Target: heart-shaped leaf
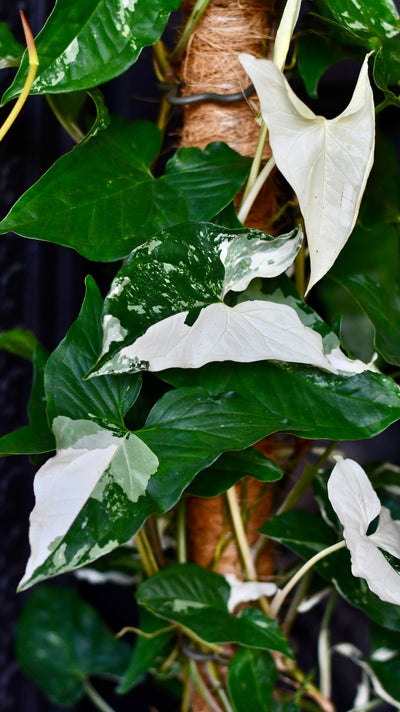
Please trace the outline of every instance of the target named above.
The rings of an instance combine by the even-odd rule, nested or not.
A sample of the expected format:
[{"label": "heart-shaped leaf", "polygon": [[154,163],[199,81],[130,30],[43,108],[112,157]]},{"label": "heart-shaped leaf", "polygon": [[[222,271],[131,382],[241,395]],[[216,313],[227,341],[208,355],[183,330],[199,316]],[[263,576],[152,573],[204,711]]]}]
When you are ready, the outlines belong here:
[{"label": "heart-shaped leaf", "polygon": [[[150,163],[159,152],[161,135],[153,124],[143,121],[129,123],[119,117],[113,117],[110,126],[90,139],[85,139],[69,153],[61,157],[15,204],[0,225],[0,232],[12,231],[27,237],[48,241],[73,248],[87,258],[98,261],[111,261],[124,257],[158,230],[189,219],[208,220],[225,207],[233,198],[245,180],[248,170],[248,160],[221,143],[210,144],[204,151],[181,148],[168,164],[166,175],[156,180],[149,170]],[[98,107],[99,117],[89,135],[105,124],[102,109]]]},{"label": "heart-shaped leaf", "polygon": [[269,130],[269,138],[276,164],[297,195],[305,224],[310,253],[311,275],[308,290],[325,275],[332,265],[346,242],[355,224],[361,200],[373,161],[375,113],[372,91],[368,77],[368,56],[364,61],[351,101],[345,110],[335,118],[329,120],[315,114],[295,95],[283,75],[271,61],[255,58],[249,55],[241,55],[241,62],[255,86],[260,99],[262,116]]}]

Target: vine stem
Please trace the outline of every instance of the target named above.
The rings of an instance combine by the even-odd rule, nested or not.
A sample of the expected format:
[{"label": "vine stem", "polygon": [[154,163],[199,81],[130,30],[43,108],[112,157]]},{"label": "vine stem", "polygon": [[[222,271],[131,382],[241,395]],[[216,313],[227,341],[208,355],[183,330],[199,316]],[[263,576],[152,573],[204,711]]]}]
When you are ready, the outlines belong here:
[{"label": "vine stem", "polygon": [[146,534],[143,529],[140,529],[135,536],[135,544],[144,567],[146,573],[149,578],[160,570],[159,569],[149,542]]},{"label": "vine stem", "polygon": [[103,712],[115,712],[113,708],[103,699],[97,691],[87,679],[84,683],[84,688],[86,694],[97,709]]},{"label": "vine stem", "polygon": [[340,441],[334,441],[328,445],[322,454],[314,464],[306,467],[303,474],[289,493],[277,511],[276,515],[280,515],[289,510],[294,506],[300,497],[311,483],[314,478],[318,473],[319,470],[337,446]]},{"label": "vine stem", "polygon": [[234,712],[234,710],[223,687],[216,665],[212,661],[208,661],[205,665],[210,679],[217,694],[225,708],[226,712]]},{"label": "vine stem", "polygon": [[216,702],[204,682],[197,668],[196,664],[193,660],[189,660],[189,669],[191,677],[194,683],[200,694],[209,707],[215,712],[223,712],[220,707]]},{"label": "vine stem", "polygon": [[260,134],[258,141],[256,151],[252,163],[246,186],[244,191],[240,209],[241,209],[255,182],[257,178],[260,169],[265,143],[267,138],[268,130],[266,125],[263,121],[262,124]]},{"label": "vine stem", "polygon": [[187,552],[186,522],[186,518],[187,510],[185,498],[182,498],[178,504],[177,513],[177,556],[179,564],[186,563],[188,559]]},{"label": "vine stem", "polygon": [[322,693],[326,698],[331,698],[331,663],[330,636],[329,627],[331,619],[336,602],[337,596],[336,591],[333,591],[326,607],[322,621],[318,641],[318,659],[320,678],[319,686]]},{"label": "vine stem", "polygon": [[256,198],[262,187],[275,166],[275,160],[272,156],[265,165],[257,177],[247,196],[239,210],[238,215],[240,222],[244,223]]},{"label": "vine stem", "polygon": [[[257,574],[243,523],[235,485],[227,490],[226,495],[235,535],[247,578],[251,581],[257,581]],[[260,596],[259,602],[264,613],[269,616],[269,605],[265,596]]]},{"label": "vine stem", "polygon": [[14,122],[21,110],[28,96],[35,78],[39,64],[38,57],[32,33],[24,14],[21,9],[20,15],[28,51],[29,59],[29,71],[21,93],[18,99],[4,123],[0,128],[0,141],[1,141]]},{"label": "vine stem", "polygon": [[211,0],[197,0],[194,5],[186,24],[174,49],[170,56],[170,60],[173,62],[177,62],[182,56],[186,48],[191,36],[207,7],[210,1]]},{"label": "vine stem", "polygon": [[346,546],[346,542],[343,540],[331,546],[326,548],[319,552],[306,562],[289,581],[284,588],[278,591],[271,603],[269,614],[271,618],[276,618],[282,604],[287,596],[297,583],[316,563],[330,554],[335,552]]}]

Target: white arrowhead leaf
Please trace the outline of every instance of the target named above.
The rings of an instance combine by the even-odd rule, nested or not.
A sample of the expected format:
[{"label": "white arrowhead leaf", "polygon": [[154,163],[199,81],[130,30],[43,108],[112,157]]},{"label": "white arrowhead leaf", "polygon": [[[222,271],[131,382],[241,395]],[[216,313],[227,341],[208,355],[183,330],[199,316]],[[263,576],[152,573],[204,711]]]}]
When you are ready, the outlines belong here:
[{"label": "white arrowhead leaf", "polygon": [[268,359],[313,365],[337,373],[324,354],[321,335],[301,323],[295,310],[287,305],[265,301],[255,300],[240,303],[231,308],[220,301],[203,308],[192,326],[185,324],[189,312],[181,312],[158,322],[149,327],[145,333],[131,344],[121,349],[98,373],[120,372],[146,368],[152,371],[159,371],[171,368],[198,368],[209,362],[227,361],[250,362]]},{"label": "white arrowhead leaf", "polygon": [[356,222],[360,203],[373,162],[375,116],[373,96],[368,76],[368,55],[365,59],[351,101],[345,110],[334,119],[328,119],[314,114],[293,92],[282,73],[273,62],[242,54],[239,59],[253,82],[260,100],[262,116],[269,130],[269,140],[277,166],[296,193],[304,219],[310,253],[311,276],[307,291],[330,269],[347,240]]},{"label": "white arrowhead leaf", "polygon": [[[24,587],[30,580],[38,568],[53,554],[57,559],[57,550],[63,538],[90,497],[101,499],[106,482],[102,480],[103,475],[120,485],[127,497],[134,502],[144,493],[151,475],[157,470],[158,460],[152,451],[133,433],[120,437],[101,427],[92,421],[76,420],[60,416],[53,421],[53,428],[57,443],[57,453],[40,468],[35,477],[34,488],[36,502],[30,517],[30,538],[31,553],[20,588]],[[62,565],[63,550],[62,546],[58,553]]]},{"label": "white arrowhead leaf", "polygon": [[228,609],[232,614],[239,604],[257,600],[263,596],[273,596],[277,590],[277,586],[273,583],[268,582],[250,581],[243,582],[237,578],[235,574],[231,573],[223,574],[231,589],[228,601]]}]

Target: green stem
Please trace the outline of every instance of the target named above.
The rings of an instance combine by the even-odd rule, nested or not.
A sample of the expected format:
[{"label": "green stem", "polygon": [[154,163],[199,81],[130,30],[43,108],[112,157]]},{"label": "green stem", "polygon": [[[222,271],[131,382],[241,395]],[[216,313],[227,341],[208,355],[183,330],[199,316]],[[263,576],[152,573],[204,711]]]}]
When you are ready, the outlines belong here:
[{"label": "green stem", "polygon": [[293,507],[318,473],[320,469],[334,449],[337,447],[339,441],[333,441],[324,451],[317,461],[312,465],[306,467],[303,474],[289,493],[279,508],[276,514],[279,515],[293,508]]},{"label": "green stem", "polygon": [[270,610],[269,614],[271,618],[276,618],[282,604],[287,596],[297,583],[316,563],[330,554],[335,552],[346,546],[345,540],[343,540],[322,550],[315,555],[303,565],[282,590],[278,591],[270,605]]},{"label": "green stem", "polygon": [[168,76],[169,70],[169,62],[167,53],[166,48],[162,40],[158,40],[153,46],[153,50],[156,63],[157,63],[157,67],[160,73],[159,79],[164,80]]},{"label": "green stem", "polygon": [[177,513],[177,556],[179,564],[186,563],[188,559],[187,550],[186,523],[186,515],[187,511],[186,502],[185,498],[182,498],[178,504]]},{"label": "green stem", "polygon": [[246,534],[243,523],[235,486],[234,486],[227,490],[226,495],[232,522],[233,528],[243,563],[246,576],[250,581],[257,581],[257,576]]},{"label": "green stem", "polygon": [[182,32],[180,37],[170,57],[171,61],[176,62],[181,58],[185,51],[190,38],[208,5],[211,0],[197,0],[194,5],[191,13]]},{"label": "green stem", "polygon": [[323,616],[318,641],[318,658],[320,678],[319,685],[321,692],[326,698],[330,699],[331,695],[331,667],[330,634],[329,628],[331,619],[334,609],[336,603],[337,595],[335,591],[333,591],[330,597]]},{"label": "green stem", "polygon": [[225,691],[216,666],[212,661],[207,661],[205,665],[207,669],[213,688],[217,694],[225,708],[226,712],[234,712],[227,695]]},{"label": "green stem", "polygon": [[46,99],[53,113],[62,126],[72,139],[77,143],[78,143],[84,139],[85,135],[80,128],[75,122],[71,120],[67,120],[57,108],[52,96],[49,94],[45,94]]},{"label": "green stem", "polygon": [[238,213],[238,218],[243,224],[247,218],[253,204],[263,185],[272,171],[276,164],[274,158],[271,157],[260,172],[254,184],[250,190]]},{"label": "green stem", "polygon": [[146,534],[142,528],[135,536],[135,544],[144,567],[146,573],[149,578],[160,570],[159,569]]},{"label": "green stem", "polygon": [[256,152],[253,159],[249,175],[244,192],[241,205],[242,206],[244,202],[255,182],[259,173],[260,168],[262,160],[263,153],[268,132],[267,125],[263,122],[261,128],[260,134],[257,145]]},{"label": "green stem", "polygon": [[102,712],[115,712],[113,708],[105,701],[91,684],[88,679],[84,683],[85,692],[95,707]]},{"label": "green stem", "polygon": [[306,594],[309,587],[312,574],[310,570],[303,578],[298,587],[289,606],[283,623],[281,626],[282,631],[286,637],[288,636],[297,614],[298,607]]},{"label": "green stem", "polygon": [[187,659],[183,666],[183,691],[181,707],[181,712],[190,712],[191,704],[192,691],[191,678],[189,672],[189,667]]},{"label": "green stem", "polygon": [[295,259],[294,270],[295,268],[295,284],[301,298],[304,298],[305,288],[305,245],[304,240],[300,249]]}]

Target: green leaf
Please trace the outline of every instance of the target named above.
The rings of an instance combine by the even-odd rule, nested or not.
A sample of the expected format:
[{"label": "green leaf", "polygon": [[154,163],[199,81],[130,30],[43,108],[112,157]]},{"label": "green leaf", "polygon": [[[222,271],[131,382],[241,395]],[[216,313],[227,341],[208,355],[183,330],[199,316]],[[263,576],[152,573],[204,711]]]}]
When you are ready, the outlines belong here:
[{"label": "green leaf", "polygon": [[[352,575],[351,570],[350,556],[347,549],[342,549],[320,560],[314,567],[318,574],[333,584],[341,596],[347,600],[350,604],[362,609],[370,618],[384,627],[389,629],[400,630],[400,607],[382,601],[370,591],[365,581]],[[328,524],[308,513],[303,511],[288,512],[275,517],[262,526],[262,532],[273,539],[286,545],[305,559],[309,559],[317,552],[336,542],[337,538]],[[312,535],[314,523],[314,538]]]},{"label": "green leaf", "polygon": [[396,6],[393,0],[364,0],[361,4],[356,0],[324,0],[318,4],[326,8],[335,21],[349,32],[365,40],[377,37],[383,39],[392,38],[400,32],[400,20]]},{"label": "green leaf", "polygon": [[237,617],[229,613],[227,607],[230,590],[229,585],[221,575],[209,571],[195,564],[178,564],[167,567],[141,584],[137,592],[137,599],[140,604],[147,607],[155,614],[168,620],[172,620],[193,632],[203,640],[210,643],[235,642],[246,647],[275,650],[291,656],[290,649],[276,622],[262,615],[254,617],[243,612],[241,616]]},{"label": "green leaf", "polygon": [[0,225],[1,232],[13,231],[26,237],[44,240],[71,247],[87,258],[99,261],[111,261],[124,257],[158,230],[185,221],[192,215],[198,220],[208,220],[231,201],[245,179],[248,162],[223,144],[212,144],[203,152],[198,149],[180,149],[170,163],[167,176],[155,180],[148,167],[159,151],[161,134],[153,124],[143,121],[129,123],[119,117],[113,117],[109,127],[93,136],[94,131],[104,127],[104,119],[101,115],[90,133],[92,138],[84,140],[69,153],[61,157],[16,203]]},{"label": "green leaf", "polygon": [[308,512],[300,510],[293,510],[277,516],[273,517],[258,530],[265,535],[281,542],[306,558],[335,543],[337,538],[331,528],[319,517]]},{"label": "green leaf", "polygon": [[224,492],[243,478],[249,476],[263,482],[270,482],[278,480],[283,476],[282,470],[274,461],[270,460],[253,447],[240,452],[222,454],[215,463],[198,474],[188,488],[187,492],[192,495],[200,497],[214,497]]},{"label": "green leaf", "polygon": [[372,644],[372,650],[367,661],[371,669],[378,679],[384,690],[397,700],[400,700],[400,665],[399,636],[398,631],[395,632],[382,628],[371,622],[369,628],[369,632]]},{"label": "green leaf", "polygon": [[[97,134],[101,130],[106,129],[110,122],[110,119],[102,92],[97,88],[92,90],[84,91],[67,92],[62,94],[47,95],[47,100],[53,112],[60,122],[75,141],[81,145]],[[88,97],[92,98],[96,112],[95,120],[86,113],[86,120],[90,127],[85,135],[79,124],[79,117],[85,107]]]},{"label": "green leaf", "polygon": [[48,353],[40,343],[36,341],[36,346],[33,353],[33,365],[34,371],[33,382],[28,407],[29,425],[8,434],[0,438],[0,456],[15,454],[25,454],[32,455],[50,452],[55,449],[55,438],[49,427],[46,414],[46,399],[44,387],[44,372],[48,357]]},{"label": "green leaf", "polygon": [[381,48],[376,53],[373,70],[374,81],[380,89],[384,90],[390,87],[396,88],[397,92],[399,91],[400,77],[400,39],[396,37],[385,42]]},{"label": "green leaf", "polygon": [[16,66],[18,66],[21,57],[24,51],[23,45],[16,41],[7,24],[2,22],[0,25],[0,69]]},{"label": "green leaf", "polygon": [[[77,3],[72,3],[67,0],[57,0],[54,8],[44,27],[36,39],[36,45],[40,63],[35,81],[32,88],[32,93],[56,93],[90,88],[110,80],[126,71],[137,59],[143,48],[156,42],[162,34],[171,12],[179,7],[181,0],[130,0],[81,0]],[[19,95],[24,84],[28,67],[28,60],[25,55],[22,64],[12,85],[6,92],[2,100],[3,104]]]},{"label": "green leaf", "polygon": [[70,328],[66,336],[50,357],[45,371],[45,386],[48,404],[48,416],[51,423],[58,416],[66,416],[73,420],[90,419],[107,428],[116,428],[124,429],[123,417],[135,402],[140,390],[140,380],[136,376],[108,377],[84,382],[83,378],[98,351],[101,341],[100,317],[103,303],[100,293],[93,279],[88,277],[86,283],[86,294],[79,317]]},{"label": "green leaf", "polygon": [[375,345],[378,352],[390,363],[400,366],[400,293],[398,288],[394,294],[388,295],[379,283],[362,274],[348,276],[341,279],[341,283],[346,287],[357,301],[375,328]]},{"label": "green leaf", "polygon": [[251,708],[253,712],[268,712],[272,695],[277,677],[277,670],[273,659],[267,652],[248,649],[239,649],[229,665],[227,681],[229,690],[235,707],[236,712],[248,712]]},{"label": "green leaf", "polygon": [[140,615],[140,630],[147,634],[153,635],[152,637],[142,636],[138,634],[129,664],[117,689],[117,693],[125,694],[140,682],[145,674],[154,666],[158,657],[163,654],[173,635],[173,631],[168,631],[160,632],[166,627],[160,619],[161,618],[154,616],[147,608],[141,608]]},{"label": "green leaf", "polygon": [[380,374],[369,371],[354,375],[332,375],[319,370],[291,364],[263,362],[257,362],[250,365],[236,363],[210,364],[200,369],[185,370],[175,369],[162,374],[163,379],[177,387],[200,384],[211,394],[238,393],[253,410],[258,409],[261,420],[268,415],[283,414],[279,430],[307,438],[325,438],[333,440],[366,438],[377,434],[400,417],[400,389],[392,380]]},{"label": "green leaf", "polygon": [[36,337],[30,330],[20,330],[16,329],[0,333],[0,349],[3,349],[13,354],[27,359],[32,361],[35,348],[38,342]]},{"label": "green leaf", "polygon": [[[198,148],[181,148],[167,163],[164,181],[176,189],[179,194],[186,197],[189,209],[189,219],[194,221],[209,220],[224,207],[226,206],[242,185],[248,172],[251,161],[246,157],[242,156],[224,144],[219,142],[210,143],[203,152]],[[228,195],[224,205],[221,199],[224,189]]]},{"label": "green leaf", "polygon": [[335,42],[329,37],[316,34],[306,33],[300,37],[298,45],[298,68],[309,96],[316,99],[318,95],[317,89],[319,80],[323,74],[329,67],[343,59],[348,59],[349,52],[339,44]]},{"label": "green leaf", "polygon": [[130,650],[126,643],[115,639],[111,631],[107,629],[96,610],[80,599],[75,590],[51,587],[39,587],[33,592],[23,610],[18,623],[16,641],[17,655],[18,661],[25,673],[39,686],[46,696],[56,704],[71,706],[83,698],[85,682],[92,675],[121,675],[129,660]]}]

